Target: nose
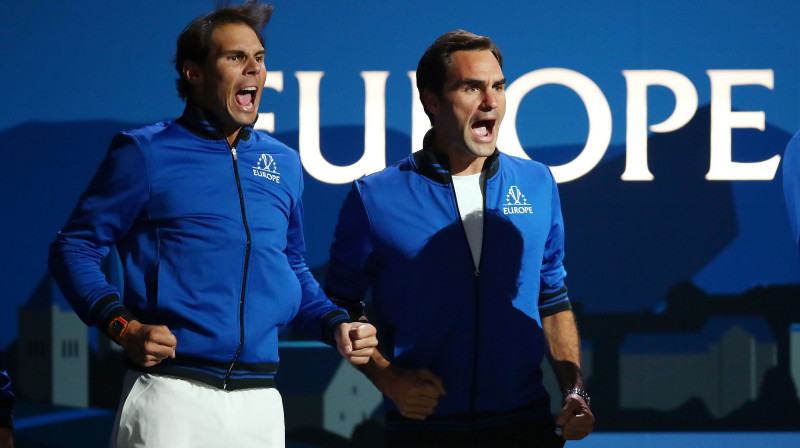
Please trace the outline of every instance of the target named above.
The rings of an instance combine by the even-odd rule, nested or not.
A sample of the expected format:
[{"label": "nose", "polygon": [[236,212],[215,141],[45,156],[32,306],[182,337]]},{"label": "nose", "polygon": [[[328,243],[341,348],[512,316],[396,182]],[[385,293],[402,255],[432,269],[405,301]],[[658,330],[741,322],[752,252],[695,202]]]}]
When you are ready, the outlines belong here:
[{"label": "nose", "polygon": [[262,65],[256,58],[250,57],[246,65],[245,66],[245,70],[246,74],[250,74],[255,75],[259,74],[262,69]]},{"label": "nose", "polygon": [[486,112],[494,110],[498,107],[498,93],[493,89],[487,89],[483,96],[483,100],[481,104],[481,110]]}]

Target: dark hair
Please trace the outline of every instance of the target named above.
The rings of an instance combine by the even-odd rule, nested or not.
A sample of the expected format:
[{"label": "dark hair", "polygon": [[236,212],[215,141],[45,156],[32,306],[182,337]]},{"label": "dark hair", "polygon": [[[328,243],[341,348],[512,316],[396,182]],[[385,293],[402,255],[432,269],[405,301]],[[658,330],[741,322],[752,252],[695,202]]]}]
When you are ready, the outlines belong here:
[{"label": "dark hair", "polygon": [[190,22],[177,39],[177,49],[173,61],[179,77],[176,81],[178,96],[185,101],[192,94],[192,86],[183,76],[183,66],[186,61],[195,61],[199,66],[205,63],[210,51],[212,33],[219,26],[232,23],[248,25],[256,34],[260,42],[264,45],[263,31],[269,21],[273,11],[273,5],[258,4],[258,0],[249,0],[240,6],[226,6],[219,8],[213,12],[199,17]]},{"label": "dark hair", "polygon": [[[421,102],[423,90],[429,90],[441,98],[443,94],[444,86],[451,64],[450,55],[456,51],[471,50],[490,50],[502,68],[503,63],[502,54],[497,46],[487,37],[479,36],[464,30],[455,30],[442,35],[428,48],[419,61],[416,73],[416,84]],[[422,101],[425,112],[433,124],[433,117]]]}]

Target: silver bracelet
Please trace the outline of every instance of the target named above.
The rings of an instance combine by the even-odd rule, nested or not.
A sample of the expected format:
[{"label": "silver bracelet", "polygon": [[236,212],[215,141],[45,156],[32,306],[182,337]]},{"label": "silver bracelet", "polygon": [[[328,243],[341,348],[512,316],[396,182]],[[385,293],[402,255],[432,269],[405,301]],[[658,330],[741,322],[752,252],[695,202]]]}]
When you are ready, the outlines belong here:
[{"label": "silver bracelet", "polygon": [[581,396],[585,401],[587,405],[590,405],[591,399],[588,393],[585,391],[579,388],[572,388],[574,389],[570,389],[563,393],[563,397],[561,397],[565,399],[568,395],[575,394]]}]

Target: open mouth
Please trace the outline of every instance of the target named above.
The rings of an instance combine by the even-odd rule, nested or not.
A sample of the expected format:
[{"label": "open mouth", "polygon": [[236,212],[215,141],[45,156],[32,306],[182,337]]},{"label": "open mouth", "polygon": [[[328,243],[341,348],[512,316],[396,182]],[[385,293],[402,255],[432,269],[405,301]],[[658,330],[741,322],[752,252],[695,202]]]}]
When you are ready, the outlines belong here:
[{"label": "open mouth", "polygon": [[241,106],[245,111],[251,111],[254,107],[254,102],[257,92],[257,87],[247,87],[238,91],[235,96],[237,104]]},{"label": "open mouth", "polygon": [[480,140],[485,141],[491,141],[493,137],[493,133],[496,122],[496,119],[492,118],[491,119],[479,120],[473,123],[471,126],[472,133]]}]

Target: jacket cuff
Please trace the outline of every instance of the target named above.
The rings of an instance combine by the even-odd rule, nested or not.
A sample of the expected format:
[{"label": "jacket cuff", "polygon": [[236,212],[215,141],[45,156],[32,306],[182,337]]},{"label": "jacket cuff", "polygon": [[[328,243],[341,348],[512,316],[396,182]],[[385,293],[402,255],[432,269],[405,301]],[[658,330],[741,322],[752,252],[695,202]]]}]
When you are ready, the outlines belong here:
[{"label": "jacket cuff", "polygon": [[333,347],[336,347],[335,333],[340,325],[343,323],[349,323],[353,321],[343,309],[336,309],[324,315],[321,322],[322,330],[322,342]]},{"label": "jacket cuff", "polygon": [[136,316],[122,304],[117,295],[111,294],[104,297],[94,304],[90,312],[91,321],[102,331],[109,336],[108,329],[112,321],[119,317],[121,317],[129,322],[136,319]]},{"label": "jacket cuff", "polygon": [[568,295],[566,285],[562,285],[558,290],[546,293],[540,293],[538,301],[540,317],[544,317],[556,314],[563,311],[573,310]]},{"label": "jacket cuff", "polygon": [[571,302],[567,298],[566,300],[545,308],[540,308],[540,317],[545,317],[549,316],[554,315],[561,312],[566,311],[572,310]]},{"label": "jacket cuff", "polygon": [[366,315],[365,310],[365,302],[359,299],[344,299],[338,298],[331,294],[326,290],[326,294],[334,305],[347,311],[351,319],[355,320],[359,320]]}]

